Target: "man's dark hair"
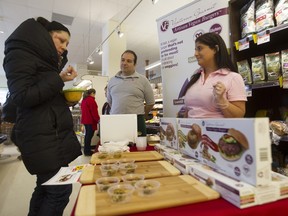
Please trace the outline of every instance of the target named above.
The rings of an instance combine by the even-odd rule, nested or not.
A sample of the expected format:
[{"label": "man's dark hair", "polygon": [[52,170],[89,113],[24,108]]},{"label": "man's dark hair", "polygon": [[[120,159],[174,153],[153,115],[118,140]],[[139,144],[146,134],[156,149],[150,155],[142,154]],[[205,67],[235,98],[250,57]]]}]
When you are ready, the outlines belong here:
[{"label": "man's dark hair", "polygon": [[126,50],[126,52],[125,50],[121,56],[122,58],[123,54],[128,53],[132,54],[134,57],[134,65],[138,64],[137,63],[137,56],[135,52],[131,50]]}]

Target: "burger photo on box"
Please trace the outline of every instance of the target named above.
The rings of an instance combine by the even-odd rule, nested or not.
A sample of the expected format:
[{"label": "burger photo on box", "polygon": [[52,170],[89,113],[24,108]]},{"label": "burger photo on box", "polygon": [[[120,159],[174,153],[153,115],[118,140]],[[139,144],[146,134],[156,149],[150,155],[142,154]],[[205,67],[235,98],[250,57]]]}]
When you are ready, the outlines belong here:
[{"label": "burger photo on box", "polygon": [[223,135],[219,140],[218,144],[220,155],[226,160],[231,161],[235,161],[241,158],[242,154],[248,149],[249,149],[249,144],[247,139],[244,134],[239,131],[235,129],[232,128],[228,130],[228,133]]}]

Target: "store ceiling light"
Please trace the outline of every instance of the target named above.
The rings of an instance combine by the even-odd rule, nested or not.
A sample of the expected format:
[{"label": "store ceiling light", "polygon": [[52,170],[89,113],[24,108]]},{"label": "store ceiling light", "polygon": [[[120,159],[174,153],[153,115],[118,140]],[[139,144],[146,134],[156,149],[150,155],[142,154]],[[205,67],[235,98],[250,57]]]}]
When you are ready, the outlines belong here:
[{"label": "store ceiling light", "polygon": [[117,33],[119,38],[123,37],[124,35],[124,34],[121,30],[121,28],[119,24]]},{"label": "store ceiling light", "polygon": [[97,51],[98,55],[102,55],[103,53],[102,47],[99,47]]},{"label": "store ceiling light", "polygon": [[118,33],[117,29],[130,15],[138,6],[143,0],[139,0],[139,1],[133,8],[124,18],[116,28],[111,32],[110,33],[100,44],[97,48],[94,49],[90,55],[91,56],[96,52],[100,55],[104,54],[103,53],[103,51],[101,47],[103,46],[103,45],[110,37],[114,32],[117,32],[119,36],[120,38],[120,35],[119,35],[120,33]]},{"label": "store ceiling light", "polygon": [[146,66],[145,69],[145,70],[149,70],[158,66],[161,65],[161,61],[159,60],[155,62]]},{"label": "store ceiling light", "polygon": [[87,88],[92,85],[92,81],[90,80],[81,80],[80,83],[76,84],[76,88],[83,88],[83,89]]},{"label": "store ceiling light", "polygon": [[152,3],[155,4],[160,0],[152,0]]},{"label": "store ceiling light", "polygon": [[90,64],[94,64],[94,60],[93,60],[92,56],[89,56],[87,59],[87,63]]}]

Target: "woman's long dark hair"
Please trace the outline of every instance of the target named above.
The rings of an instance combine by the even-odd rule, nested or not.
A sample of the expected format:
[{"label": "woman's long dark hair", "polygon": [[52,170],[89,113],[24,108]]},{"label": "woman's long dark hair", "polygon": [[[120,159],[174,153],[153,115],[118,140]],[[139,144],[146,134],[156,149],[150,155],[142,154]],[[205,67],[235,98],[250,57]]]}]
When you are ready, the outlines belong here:
[{"label": "woman's long dark hair", "polygon": [[[230,70],[232,72],[237,72],[237,68],[233,63],[228,53],[226,45],[224,41],[220,35],[215,33],[206,33],[196,38],[195,43],[199,42],[200,43],[208,46],[212,49],[216,50],[215,58],[217,66],[218,69],[223,68]],[[194,74],[191,77],[189,82],[184,89],[183,92],[180,96],[181,97],[185,96],[185,95],[187,91],[200,77],[201,74],[202,73],[198,72]]]}]

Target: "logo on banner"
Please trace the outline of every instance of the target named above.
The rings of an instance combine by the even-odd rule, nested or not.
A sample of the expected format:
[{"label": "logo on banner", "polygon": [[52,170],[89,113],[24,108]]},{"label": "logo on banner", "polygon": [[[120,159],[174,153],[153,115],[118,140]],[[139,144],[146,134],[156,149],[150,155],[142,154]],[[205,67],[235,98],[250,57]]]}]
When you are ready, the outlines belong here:
[{"label": "logo on banner", "polygon": [[205,33],[204,32],[203,30],[197,30],[194,34],[193,38],[194,40],[194,41],[200,36]]},{"label": "logo on banner", "polygon": [[160,27],[161,31],[164,32],[168,30],[169,25],[169,21],[168,20],[164,20],[166,21],[163,21]]},{"label": "logo on banner", "polygon": [[220,34],[222,30],[222,26],[221,25],[216,23],[217,24],[212,25],[210,29],[210,32],[214,32],[215,33]]}]

